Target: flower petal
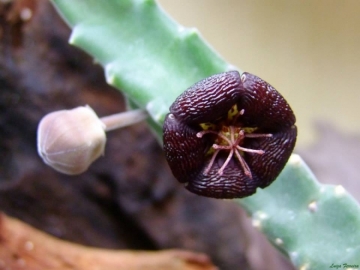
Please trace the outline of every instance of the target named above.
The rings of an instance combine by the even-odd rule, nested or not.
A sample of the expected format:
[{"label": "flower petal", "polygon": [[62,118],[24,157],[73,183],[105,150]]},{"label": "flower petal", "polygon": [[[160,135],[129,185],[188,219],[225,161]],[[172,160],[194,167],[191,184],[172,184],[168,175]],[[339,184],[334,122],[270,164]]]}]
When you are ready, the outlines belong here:
[{"label": "flower petal", "polygon": [[[228,164],[226,169],[223,173],[223,175],[219,175],[218,171],[226,160],[226,156],[221,156],[215,161],[208,174],[204,175],[201,171],[197,176],[187,183],[186,188],[190,191],[196,194],[203,196],[215,198],[221,198],[225,199],[238,198],[249,196],[255,193],[258,186],[257,178],[250,178],[246,175],[244,173],[237,161],[233,159]],[[205,169],[209,163],[207,162],[204,167]]]},{"label": "flower petal", "polygon": [[181,182],[186,182],[193,178],[201,169],[204,162],[205,153],[209,146],[206,140],[197,137],[196,135],[199,130],[194,129],[180,121],[172,114],[167,114],[163,127],[163,136],[165,156],[174,176]]},{"label": "flower petal", "polygon": [[196,83],[180,95],[175,101],[170,108],[170,112],[183,121],[188,124],[198,124],[206,122],[214,121],[219,118],[227,115],[227,113],[240,97],[242,87],[239,73],[236,71],[231,71],[229,72],[221,73],[209,77]]},{"label": "flower petal", "polygon": [[253,149],[261,149],[265,151],[265,153],[261,155],[245,153],[245,159],[252,172],[253,176],[259,179],[259,187],[263,188],[266,187],[272,183],[280,173],[285,165],[291,154],[296,142],[297,130],[296,126],[293,126],[285,130],[275,133],[274,133],[272,137],[253,139],[255,138],[248,139],[245,143],[245,147]]},{"label": "flower petal", "polygon": [[293,112],[287,102],[275,88],[257,76],[244,72],[241,77],[243,84],[244,90],[238,103],[238,108],[246,110],[242,118],[244,126],[255,126],[267,130],[277,130],[293,126],[296,120]]}]

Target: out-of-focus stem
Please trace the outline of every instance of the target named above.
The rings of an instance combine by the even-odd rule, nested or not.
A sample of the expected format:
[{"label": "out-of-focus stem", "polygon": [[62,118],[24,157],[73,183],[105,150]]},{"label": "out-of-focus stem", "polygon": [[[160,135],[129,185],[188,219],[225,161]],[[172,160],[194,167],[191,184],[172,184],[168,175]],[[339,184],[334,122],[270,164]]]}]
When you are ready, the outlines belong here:
[{"label": "out-of-focus stem", "polygon": [[140,122],[144,120],[148,117],[148,113],[144,110],[140,109],[136,109],[131,111],[123,112],[100,118],[100,120],[104,123],[105,127],[105,131],[110,131],[116,129],[134,124]]}]

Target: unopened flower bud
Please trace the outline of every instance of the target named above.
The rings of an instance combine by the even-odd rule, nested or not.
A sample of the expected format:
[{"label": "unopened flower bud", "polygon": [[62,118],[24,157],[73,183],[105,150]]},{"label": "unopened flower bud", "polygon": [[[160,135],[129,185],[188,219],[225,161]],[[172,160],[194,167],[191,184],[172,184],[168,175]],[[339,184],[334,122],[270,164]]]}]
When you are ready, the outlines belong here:
[{"label": "unopened flower bud", "polygon": [[88,106],[84,106],[68,110],[63,110],[54,112],[47,115],[42,119],[38,127],[38,152],[44,162],[56,170],[63,173],[72,175],[79,174],[87,170],[91,163],[99,157],[104,154],[104,149],[106,141],[105,124],[101,121],[93,110]]}]

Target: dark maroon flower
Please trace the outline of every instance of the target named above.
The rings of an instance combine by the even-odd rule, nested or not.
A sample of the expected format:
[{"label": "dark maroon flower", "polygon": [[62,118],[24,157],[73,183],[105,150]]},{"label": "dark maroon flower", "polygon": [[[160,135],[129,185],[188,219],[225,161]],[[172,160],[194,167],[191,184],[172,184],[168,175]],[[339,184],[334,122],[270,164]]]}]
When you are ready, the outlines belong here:
[{"label": "dark maroon flower", "polygon": [[295,117],[290,107],[282,96],[270,85],[255,75],[244,73],[240,76],[237,71],[230,71],[209,77],[193,85],[178,97],[172,105],[163,125],[164,133],[163,138],[166,158],[175,177],[192,192],[204,196],[218,198],[240,198],[254,194],[257,187],[264,188],[271,184],[279,174],[285,165],[295,145],[297,130],[295,125]]}]

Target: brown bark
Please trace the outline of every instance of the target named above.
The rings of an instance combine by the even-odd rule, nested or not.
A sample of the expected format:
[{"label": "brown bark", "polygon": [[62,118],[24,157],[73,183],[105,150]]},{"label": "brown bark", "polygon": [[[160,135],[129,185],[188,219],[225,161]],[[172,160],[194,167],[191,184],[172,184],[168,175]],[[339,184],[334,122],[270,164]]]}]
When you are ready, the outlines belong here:
[{"label": "brown bark", "polygon": [[138,269],[157,270],[213,270],[218,269],[212,265],[207,256],[186,251],[174,250],[155,252],[137,251],[139,252],[125,251],[117,251],[87,247],[60,240],[39,231],[15,219],[9,218],[4,214],[0,214],[0,269],[10,269],[45,270],[59,269],[68,270],[73,269],[82,270],[134,270]]}]

